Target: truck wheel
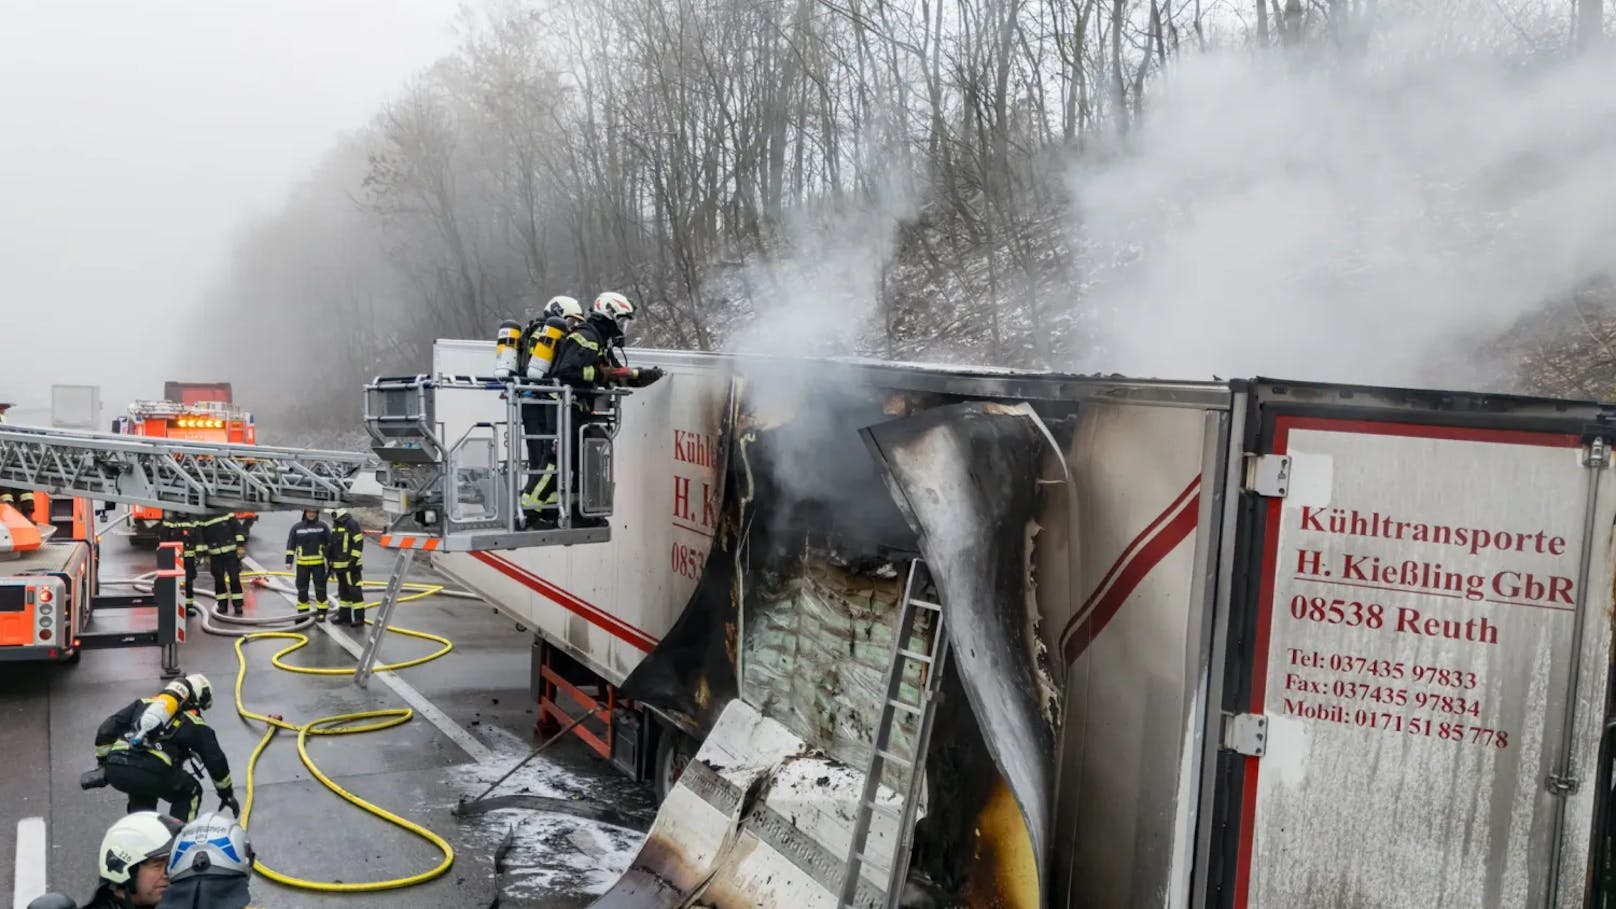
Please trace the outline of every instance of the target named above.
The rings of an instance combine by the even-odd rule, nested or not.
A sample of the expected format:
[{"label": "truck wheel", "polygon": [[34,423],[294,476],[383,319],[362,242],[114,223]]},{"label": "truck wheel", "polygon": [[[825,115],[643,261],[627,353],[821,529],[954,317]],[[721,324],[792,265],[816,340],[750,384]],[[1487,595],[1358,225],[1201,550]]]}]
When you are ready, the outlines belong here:
[{"label": "truck wheel", "polygon": [[697,751],[697,744],[680,730],[664,725],[658,738],[654,784],[656,801],[660,805],[671,791],[685,768]]}]

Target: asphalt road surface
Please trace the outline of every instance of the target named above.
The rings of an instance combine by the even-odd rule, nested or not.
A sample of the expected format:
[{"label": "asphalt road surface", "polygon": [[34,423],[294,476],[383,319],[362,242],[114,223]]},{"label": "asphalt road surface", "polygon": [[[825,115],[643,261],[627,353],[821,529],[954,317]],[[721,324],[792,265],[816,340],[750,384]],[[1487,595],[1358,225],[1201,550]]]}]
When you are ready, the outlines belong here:
[{"label": "asphalt road surface", "polygon": [[[309,750],[320,769],[344,788],[440,834],[456,849],[453,867],[440,878],[414,887],[377,893],[331,894],[286,888],[257,875],[252,884],[254,905],[274,907],[484,907],[500,893],[502,906],[581,907],[605,889],[630,858],[653,812],[648,794],[571,739],[557,744],[494,793],[524,796],[533,804],[457,819],[450,813],[459,798],[474,796],[524,757],[533,746],[534,707],[527,690],[532,635],[482,601],[436,596],[398,606],[395,624],[449,636],[454,652],[429,664],[379,675],[363,690],[349,678],[294,674],[273,668],[269,657],[290,641],[249,643],[243,692],[248,707],[296,722],[338,713],[410,706],[413,720],[390,730],[314,740]],[[123,814],[124,798],[112,789],[81,791],[78,776],[93,766],[93,730],[106,715],[163,687],[156,648],[86,651],[78,664],[0,663],[0,894],[38,879],[41,861],[48,886],[85,902],[95,887],[95,851],[107,826]],[[299,760],[294,735],[282,732],[258,764],[250,834],[260,859],[276,870],[310,880],[357,882],[408,876],[433,868],[441,856],[431,844],[356,809],[320,785]],[[183,671],[205,673],[215,686],[217,702],[207,716],[229,756],[239,800],[245,801],[247,759],[265,730],[235,713],[233,692],[238,662],[232,639],[202,634],[198,620],[180,654]],[[305,666],[352,666],[364,639],[360,630],[319,625],[309,644],[286,661]],[[102,578],[113,579],[150,571],[155,557],[114,532],[104,539]],[[268,569],[280,569],[291,515],[265,515],[250,540],[249,557]],[[273,588],[249,587],[247,613],[269,615],[291,612],[291,601]],[[382,651],[383,662],[422,655],[437,645],[389,634]],[[130,610],[97,617],[97,628],[154,627],[152,610]],[[513,834],[508,869],[496,886],[492,855],[507,833]],[[373,547],[366,557],[367,579],[381,581],[391,558]],[[205,782],[203,810],[218,809],[211,785]],[[424,571],[411,580],[448,583]],[[212,589],[206,573],[197,586]]]}]

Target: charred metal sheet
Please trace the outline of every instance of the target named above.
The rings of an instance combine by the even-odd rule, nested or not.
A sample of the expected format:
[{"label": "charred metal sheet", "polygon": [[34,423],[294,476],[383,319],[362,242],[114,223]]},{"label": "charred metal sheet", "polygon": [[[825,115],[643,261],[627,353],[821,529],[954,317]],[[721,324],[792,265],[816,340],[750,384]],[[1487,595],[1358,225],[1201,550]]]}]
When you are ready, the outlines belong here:
[{"label": "charred metal sheet", "polygon": [[[840,881],[845,865],[845,856],[833,854],[805,831],[800,815],[789,819],[764,801],[758,802],[742,820],[745,829],[762,843],[789,860],[798,870],[826,886],[833,886]],[[700,761],[693,761],[687,768],[680,782],[722,813],[730,814],[740,804],[743,794],[739,788]],[[862,909],[880,909],[885,905],[881,892],[861,879],[854,904]]]},{"label": "charred metal sheet", "polygon": [[1054,779],[1056,700],[1039,634],[1029,564],[1046,434],[1030,407],[974,403],[939,408],[863,430],[872,450],[885,468],[893,496],[921,536],[920,547],[942,596],[954,660],[990,752],[1009,784],[1031,835],[1040,879],[1045,881]]},{"label": "charred metal sheet", "polygon": [[[840,882],[849,830],[848,804],[860,789],[858,775],[808,754],[802,740],[739,700],[723,711],[710,735],[669,795],[642,849],[627,872],[591,909],[670,909],[702,905],[719,909],[765,906],[783,909],[835,909],[835,888]],[[864,881],[858,893],[858,906],[880,909],[881,892]]]}]

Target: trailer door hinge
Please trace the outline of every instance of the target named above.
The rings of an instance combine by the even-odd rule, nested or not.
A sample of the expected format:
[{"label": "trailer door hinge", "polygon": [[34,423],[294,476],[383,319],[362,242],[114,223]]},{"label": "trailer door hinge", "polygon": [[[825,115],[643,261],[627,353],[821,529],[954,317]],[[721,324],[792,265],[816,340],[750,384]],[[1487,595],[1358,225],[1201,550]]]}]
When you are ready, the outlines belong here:
[{"label": "trailer door hinge", "polygon": [[1545,779],[1546,790],[1551,794],[1561,796],[1575,794],[1580,787],[1580,780],[1573,776],[1567,775],[1563,776],[1555,774],[1550,774]]},{"label": "trailer door hinge", "polygon": [[1266,752],[1267,730],[1267,717],[1261,714],[1225,714],[1222,745],[1223,749],[1248,756],[1263,757]]},{"label": "trailer door hinge", "polygon": [[1584,463],[1588,468],[1602,469],[1610,464],[1610,452],[1609,445],[1603,437],[1596,437],[1591,442],[1585,453]]},{"label": "trailer door hinge", "polygon": [[1291,458],[1287,455],[1271,454],[1247,455],[1245,486],[1246,490],[1264,497],[1283,498],[1287,496],[1291,481]]}]

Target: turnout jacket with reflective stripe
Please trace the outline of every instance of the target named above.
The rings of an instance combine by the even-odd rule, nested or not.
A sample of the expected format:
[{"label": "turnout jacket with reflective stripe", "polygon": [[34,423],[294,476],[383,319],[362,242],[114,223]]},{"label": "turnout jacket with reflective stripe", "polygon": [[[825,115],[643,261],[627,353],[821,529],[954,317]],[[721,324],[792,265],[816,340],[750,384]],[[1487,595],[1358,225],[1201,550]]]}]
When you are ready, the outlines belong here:
[{"label": "turnout jacket with reflective stripe", "polygon": [[172,766],[179,767],[192,756],[197,757],[205,767],[217,790],[223,794],[233,788],[226,756],[218,743],[216,733],[193,711],[182,711],[171,720],[168,729],[154,732],[151,739],[139,746],[131,746],[123,736],[133,731],[141,715],[154,698],[142,698],[134,701],[102,722],[96,731],[95,744],[98,759],[123,751],[137,751],[152,754]]},{"label": "turnout jacket with reflective stripe", "polygon": [[245,546],[246,538],[239,521],[232,512],[196,521],[191,526],[190,534],[195,538],[200,537],[197,547],[197,553],[213,555],[232,553],[238,548]]},{"label": "turnout jacket with reflective stripe", "polygon": [[331,532],[329,527],[318,519],[310,521],[300,519],[292,528],[287,538],[287,556],[294,559],[298,565],[317,565],[325,563],[328,550],[331,544]]},{"label": "turnout jacket with reflective stripe", "polygon": [[551,372],[551,377],[576,389],[589,389],[604,384],[603,368],[614,365],[610,345],[610,322],[592,315],[561,340]]},{"label": "turnout jacket with reflective stripe", "polygon": [[364,550],[364,539],[362,526],[351,514],[335,520],[329,551],[329,560],[333,568],[343,568],[361,564]]}]

